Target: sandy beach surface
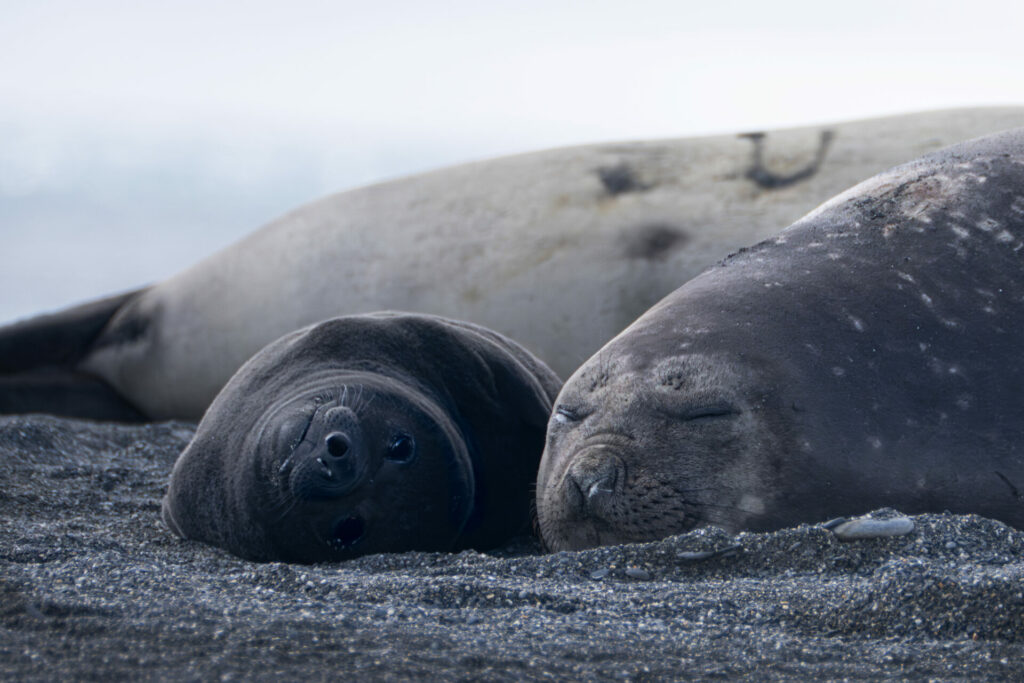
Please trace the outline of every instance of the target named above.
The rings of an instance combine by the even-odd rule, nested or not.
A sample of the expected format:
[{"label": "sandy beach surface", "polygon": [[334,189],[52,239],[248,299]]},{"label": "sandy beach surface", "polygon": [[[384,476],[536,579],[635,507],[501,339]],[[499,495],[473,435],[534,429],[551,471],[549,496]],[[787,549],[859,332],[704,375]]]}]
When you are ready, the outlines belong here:
[{"label": "sandy beach surface", "polygon": [[902,537],[842,543],[820,525],[736,537],[709,528],[655,543],[546,555],[528,538],[493,553],[379,555],[336,565],[257,564],[173,536],[159,520],[159,505],[172,463],[193,432],[192,424],[170,423],[133,427],[33,416],[0,418],[0,680],[506,680],[853,679],[1024,680],[1024,533],[980,517],[939,514],[914,517],[915,531]]}]

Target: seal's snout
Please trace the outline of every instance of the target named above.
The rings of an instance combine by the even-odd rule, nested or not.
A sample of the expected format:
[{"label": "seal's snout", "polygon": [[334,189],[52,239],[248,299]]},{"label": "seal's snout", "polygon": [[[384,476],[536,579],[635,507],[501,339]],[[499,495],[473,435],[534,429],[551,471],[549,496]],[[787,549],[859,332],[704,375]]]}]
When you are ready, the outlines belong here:
[{"label": "seal's snout", "polygon": [[567,470],[564,482],[566,493],[570,500],[574,501],[581,512],[598,517],[604,517],[625,481],[625,468],[621,458],[601,448],[599,452],[587,452],[577,457]]},{"label": "seal's snout", "polygon": [[313,418],[307,430],[307,435],[286,460],[280,470],[293,494],[298,498],[306,500],[334,500],[348,495],[360,485],[371,468],[367,439],[355,414],[348,408],[341,406],[331,408]]},{"label": "seal's snout", "polygon": [[346,494],[356,486],[365,469],[359,449],[354,447],[352,438],[344,432],[335,431],[327,434],[318,448],[311,454],[314,458],[317,466],[312,470],[317,474],[318,484],[313,489],[317,498],[339,497]]}]

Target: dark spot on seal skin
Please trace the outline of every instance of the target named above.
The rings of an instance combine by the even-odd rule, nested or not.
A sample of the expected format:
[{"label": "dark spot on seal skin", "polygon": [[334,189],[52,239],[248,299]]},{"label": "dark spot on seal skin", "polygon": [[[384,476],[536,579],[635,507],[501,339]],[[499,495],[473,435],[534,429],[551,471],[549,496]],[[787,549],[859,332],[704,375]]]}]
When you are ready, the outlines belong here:
[{"label": "dark spot on seal skin", "polygon": [[664,260],[670,252],[683,246],[689,241],[690,237],[687,233],[669,224],[652,223],[631,231],[625,235],[625,253],[628,257],[649,260]]},{"label": "dark spot on seal skin", "polygon": [[604,166],[595,170],[605,190],[609,195],[614,196],[626,193],[642,191],[650,189],[651,185],[641,183],[631,168],[623,162],[614,166]]},{"label": "dark spot on seal skin", "polygon": [[590,383],[587,389],[589,392],[593,392],[607,385],[611,377],[610,373],[607,369],[603,369],[595,374],[590,376]]},{"label": "dark spot on seal skin", "polygon": [[[920,181],[925,176],[921,175],[900,184],[895,188],[880,195],[868,195],[854,199],[851,205],[861,213],[862,219],[866,222],[890,221],[893,215],[898,215],[900,203],[910,187]],[[905,257],[904,261],[909,261],[909,257]]]},{"label": "dark spot on seal skin", "polygon": [[1014,498],[1021,500],[1022,496],[1019,491],[1007,477],[1000,472],[996,471],[995,474],[1009,487]]},{"label": "dark spot on seal skin", "polygon": [[802,169],[790,174],[777,174],[765,168],[763,158],[765,133],[761,132],[744,133],[738,137],[752,140],[754,146],[751,166],[745,174],[746,178],[751,180],[760,187],[768,190],[785,188],[812,177],[819,169],[824,160],[834,135],[833,131],[823,130],[820,135],[819,144],[814,159]]}]

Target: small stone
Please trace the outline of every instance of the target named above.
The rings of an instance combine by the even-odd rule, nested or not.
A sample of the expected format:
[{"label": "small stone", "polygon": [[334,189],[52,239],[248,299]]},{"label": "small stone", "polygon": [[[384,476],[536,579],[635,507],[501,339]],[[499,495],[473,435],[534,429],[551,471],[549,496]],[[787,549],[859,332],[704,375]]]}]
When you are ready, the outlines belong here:
[{"label": "small stone", "polygon": [[686,561],[698,561],[714,556],[714,551],[682,551],[677,554],[677,558]]},{"label": "small stone", "polygon": [[638,580],[650,580],[651,576],[649,572],[643,569],[636,567],[630,567],[625,570],[625,576]]}]

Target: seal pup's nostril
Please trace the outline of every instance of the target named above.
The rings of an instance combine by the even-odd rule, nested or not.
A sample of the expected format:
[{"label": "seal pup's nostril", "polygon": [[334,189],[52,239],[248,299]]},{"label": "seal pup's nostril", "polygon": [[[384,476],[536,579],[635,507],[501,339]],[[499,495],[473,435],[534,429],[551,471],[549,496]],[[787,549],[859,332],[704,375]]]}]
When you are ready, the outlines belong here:
[{"label": "seal pup's nostril", "polygon": [[325,445],[329,454],[337,459],[343,457],[348,453],[350,446],[350,442],[347,436],[339,432],[331,432],[325,439]]}]

